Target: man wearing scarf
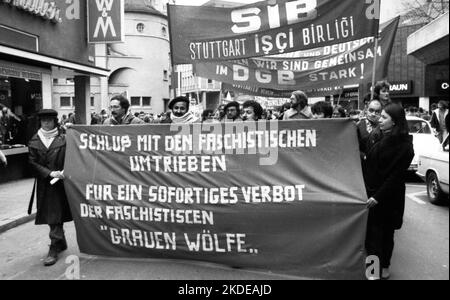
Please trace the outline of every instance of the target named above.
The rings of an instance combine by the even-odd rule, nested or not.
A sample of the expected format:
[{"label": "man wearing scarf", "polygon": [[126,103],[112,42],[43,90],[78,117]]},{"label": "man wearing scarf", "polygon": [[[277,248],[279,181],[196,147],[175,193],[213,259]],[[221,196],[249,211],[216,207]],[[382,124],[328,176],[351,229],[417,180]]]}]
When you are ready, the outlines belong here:
[{"label": "man wearing scarf", "polygon": [[130,103],[127,98],[121,95],[119,95],[112,98],[110,102],[110,108],[112,116],[104,121],[103,125],[109,125],[113,126],[118,125],[133,125],[146,124],[142,120],[132,115],[131,111],[129,110],[130,106]]},{"label": "man wearing scarf", "polygon": [[[39,121],[41,127],[37,133],[29,142],[29,162],[36,178],[35,186],[36,190],[37,209],[35,225],[50,225],[50,231],[49,237],[51,242],[49,251],[47,257],[44,261],[44,266],[50,266],[55,264],[58,259],[58,254],[67,249],[67,244],[63,228],[63,224],[73,220],[63,184],[64,176],[64,167],[66,144],[65,137],[58,126],[57,112],[53,110],[42,110],[38,113]],[[30,199],[29,214],[31,214],[33,204],[35,188]]]},{"label": "man wearing scarf", "polygon": [[178,97],[169,102],[169,108],[171,111],[165,119],[160,122],[163,124],[172,124],[170,123],[179,124],[190,124],[200,122],[200,121],[193,113],[189,111],[190,102],[188,98],[184,97]]}]

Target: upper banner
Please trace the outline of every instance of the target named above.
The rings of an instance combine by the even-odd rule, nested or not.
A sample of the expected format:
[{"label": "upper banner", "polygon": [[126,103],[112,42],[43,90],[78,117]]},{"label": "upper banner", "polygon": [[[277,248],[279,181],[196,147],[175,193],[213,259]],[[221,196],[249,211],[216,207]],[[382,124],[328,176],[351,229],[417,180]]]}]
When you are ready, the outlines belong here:
[{"label": "upper banner", "polygon": [[397,17],[381,31],[378,47],[375,53],[375,39],[371,37],[349,42],[296,53],[297,58],[254,58],[223,62],[195,63],[194,72],[199,76],[235,85],[246,86],[252,86],[256,89],[291,90],[301,89],[314,91],[315,94],[325,93],[327,95],[343,86],[353,85],[368,82],[372,79],[374,57],[377,56],[376,69],[376,79],[378,80],[386,77],[390,58],[399,21]]},{"label": "upper banner", "polygon": [[[257,87],[249,85],[234,84],[222,83],[222,91],[225,92],[229,91],[238,92],[243,94],[263,97],[276,98],[290,98],[292,94],[295,90],[281,90],[269,89],[261,87]],[[306,89],[302,91],[306,93],[308,97],[321,97],[339,94],[343,92],[344,88],[342,87],[326,87],[318,89]]]},{"label": "upper banner", "polygon": [[201,7],[169,5],[169,20],[171,35],[171,49],[174,64],[188,64],[198,61],[221,61],[277,54],[316,48],[332,44],[337,44],[377,35],[379,22],[379,0],[299,0],[295,1],[283,0],[273,1],[263,1],[235,8]]},{"label": "upper banner", "polygon": [[67,132],[66,178],[65,185],[76,227],[79,248],[83,253],[118,257],[174,259],[205,261],[252,269],[269,270],[280,273],[317,278],[363,279],[365,272],[364,244],[367,218],[366,196],[362,175],[355,124],[348,120],[225,123],[104,127],[75,127]]}]

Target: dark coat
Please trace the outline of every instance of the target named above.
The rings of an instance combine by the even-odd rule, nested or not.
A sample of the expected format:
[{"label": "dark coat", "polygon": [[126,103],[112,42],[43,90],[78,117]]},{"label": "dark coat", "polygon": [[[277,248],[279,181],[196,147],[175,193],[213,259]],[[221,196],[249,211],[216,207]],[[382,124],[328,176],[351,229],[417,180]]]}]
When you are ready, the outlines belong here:
[{"label": "dark coat", "polygon": [[370,213],[371,217],[382,223],[395,229],[399,229],[402,227],[405,204],[406,176],[407,171],[414,157],[414,152],[411,134],[401,136],[384,136],[376,143],[372,147],[367,154],[365,163],[364,176],[368,198],[372,197],[378,201],[378,205],[371,209]]},{"label": "dark coat", "polygon": [[53,187],[50,183],[51,180],[50,173],[54,171],[60,171],[64,170],[64,165],[66,146],[65,136],[60,134],[55,138],[49,149],[47,149],[36,133],[29,143],[29,162],[35,174],[37,181],[37,208],[36,225],[41,225],[45,224],[54,225],[72,221],[71,213],[64,187],[63,181],[57,182]]},{"label": "dark coat", "polygon": [[360,120],[357,125],[357,131],[359,143],[359,146],[362,157],[365,157],[370,148],[380,139],[382,135],[379,126],[378,126],[374,128],[370,134],[367,130],[367,124],[366,126],[367,119],[365,118],[361,120]]}]

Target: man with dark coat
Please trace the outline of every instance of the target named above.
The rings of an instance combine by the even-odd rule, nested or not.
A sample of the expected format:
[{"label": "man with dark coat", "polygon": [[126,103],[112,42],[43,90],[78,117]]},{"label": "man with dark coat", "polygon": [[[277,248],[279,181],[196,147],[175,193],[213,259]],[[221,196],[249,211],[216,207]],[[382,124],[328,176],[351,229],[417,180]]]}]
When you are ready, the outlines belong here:
[{"label": "man with dark coat", "polygon": [[362,158],[366,155],[371,146],[381,137],[381,133],[379,129],[379,122],[382,111],[382,103],[378,100],[372,100],[369,104],[367,111],[367,117],[362,119],[357,125],[357,131],[360,149],[361,154]]},{"label": "man with dark coat", "polygon": [[139,125],[146,124],[142,120],[132,115],[130,108],[130,103],[128,99],[122,95],[118,95],[113,97],[110,102],[111,117],[107,119],[103,122],[103,125],[109,125],[113,126],[118,125]]},{"label": "man with dark coat", "polygon": [[[36,176],[37,200],[37,204],[36,225],[50,225],[50,238],[51,242],[49,252],[44,262],[44,266],[49,266],[54,265],[57,261],[59,253],[67,250],[67,244],[64,233],[63,224],[73,220],[63,184],[64,175],[63,175],[66,145],[65,137],[58,128],[57,117],[57,112],[53,110],[41,110],[38,114],[41,126],[37,134],[33,136],[29,143],[29,163]],[[32,207],[32,201],[29,206]]]}]

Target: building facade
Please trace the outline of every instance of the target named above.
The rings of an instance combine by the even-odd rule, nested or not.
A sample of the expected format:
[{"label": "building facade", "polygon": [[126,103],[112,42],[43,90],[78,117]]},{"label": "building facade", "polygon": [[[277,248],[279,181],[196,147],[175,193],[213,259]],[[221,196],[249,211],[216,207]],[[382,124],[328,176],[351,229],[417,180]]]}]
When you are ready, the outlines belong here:
[{"label": "building facade", "polygon": [[[428,111],[430,110],[432,104],[436,103],[440,100],[448,100],[448,92],[441,89],[442,84],[448,83],[449,77],[448,44],[448,35],[449,29],[448,24],[444,20],[438,21],[438,20],[448,18],[449,1],[433,1],[429,0],[424,2],[421,6],[408,10],[402,15],[389,65],[389,71],[387,79],[391,84],[391,89],[390,93],[391,97],[394,101],[402,104],[405,108],[410,107],[420,107]],[[426,31],[429,33],[418,37],[417,43],[421,43],[427,36],[432,36],[431,32],[441,32],[442,34],[434,41],[430,41],[426,54],[418,55],[418,50],[411,49],[411,44],[410,37],[421,31]],[[437,51],[443,54],[437,55],[432,55]],[[367,92],[370,87],[365,87]],[[437,20],[439,24],[435,24]]]},{"label": "building facade", "polygon": [[[6,111],[0,117],[9,120],[0,126],[0,148],[7,155],[9,163],[6,171],[0,173],[0,182],[23,178],[27,174],[26,157],[28,150],[26,146],[29,140],[39,127],[36,114],[41,108],[54,108],[52,97],[54,90],[53,82],[61,73],[71,77],[73,81],[72,92],[79,113],[78,117],[80,123],[86,122],[91,77],[105,77],[109,74],[109,70],[97,67],[95,63],[95,56],[94,47],[87,43],[87,1],[80,1],[55,0],[38,2],[22,1],[0,1],[0,109]],[[43,6],[36,6],[39,2]]]},{"label": "building facade", "polygon": [[[108,78],[91,78],[90,112],[98,112],[109,107],[109,99],[115,95],[124,94],[130,100],[132,112],[141,112],[159,114],[164,112],[171,97],[170,91],[171,87],[171,76],[170,49],[168,23],[166,8],[167,1],[159,0],[146,1],[142,0],[125,0],[125,42],[105,45],[96,45],[95,57],[98,65],[111,71]],[[59,76],[58,80],[54,80],[53,106],[62,114],[72,113],[74,108],[73,93],[73,81],[72,77]]]}]

